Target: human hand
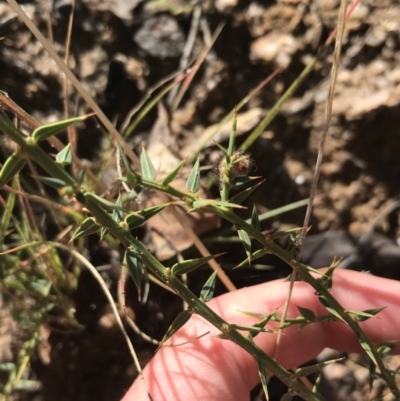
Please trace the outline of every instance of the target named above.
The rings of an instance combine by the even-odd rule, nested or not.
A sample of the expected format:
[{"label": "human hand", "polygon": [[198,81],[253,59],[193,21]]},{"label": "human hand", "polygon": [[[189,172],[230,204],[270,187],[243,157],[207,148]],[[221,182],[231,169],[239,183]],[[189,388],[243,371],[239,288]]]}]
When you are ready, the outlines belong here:
[{"label": "human hand", "polygon": [[[194,315],[187,324],[168,340],[167,344],[177,344],[192,341],[183,345],[172,347],[162,347],[144,370],[144,376],[150,393],[155,401],[203,400],[210,401],[232,400],[241,401],[248,400],[250,390],[260,381],[256,363],[252,356],[231,341],[223,340],[216,337],[219,331],[200,316]],[[400,338],[400,283],[359,272],[336,269],[333,276],[333,285],[331,293],[345,309],[361,310],[385,306],[387,307],[376,316],[360,324],[372,342],[395,340]],[[278,363],[287,368],[293,368],[313,358],[326,347],[349,352],[363,352],[354,334],[346,324],[337,322],[311,324],[300,330],[298,326],[293,326],[284,330],[276,359]],[[274,310],[281,314],[287,293],[289,283],[278,280],[228,293],[212,300],[207,304],[229,323],[252,325],[258,320],[239,311],[244,310],[267,315]],[[297,305],[310,309],[318,316],[328,314],[318,300],[312,287],[303,282],[296,282],[293,291],[288,311],[288,317],[299,316]],[[276,344],[276,333],[262,333],[255,337],[255,343],[269,355],[274,356]],[[137,379],[121,401],[148,401],[148,397],[140,379]],[[400,353],[400,343],[394,348],[393,353]],[[279,323],[269,323],[268,328],[276,328]],[[190,341],[207,332],[209,334],[199,339]]]}]

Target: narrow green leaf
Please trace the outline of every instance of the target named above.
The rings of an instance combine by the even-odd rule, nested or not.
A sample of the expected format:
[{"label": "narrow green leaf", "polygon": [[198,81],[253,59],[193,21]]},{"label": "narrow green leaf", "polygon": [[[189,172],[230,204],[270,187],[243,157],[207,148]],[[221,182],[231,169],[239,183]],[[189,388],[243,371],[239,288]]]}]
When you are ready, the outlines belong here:
[{"label": "narrow green leaf", "polygon": [[72,237],[70,241],[71,242],[79,238],[93,234],[100,230],[100,228],[96,223],[94,217],[90,217],[85,219],[75,232]]},{"label": "narrow green leaf", "polygon": [[143,144],[142,145],[142,150],[140,160],[141,160],[141,164],[142,174],[144,178],[153,180],[156,178],[157,174],[156,170],[147,153]]},{"label": "narrow green leaf", "polygon": [[200,156],[198,156],[197,160],[192,169],[190,173],[186,183],[186,187],[190,192],[195,193],[200,189]]},{"label": "narrow green leaf", "polygon": [[93,115],[92,113],[87,115],[73,118],[53,123],[49,124],[43,125],[35,129],[32,134],[32,139],[37,142],[47,139],[52,136],[57,134],[65,129],[72,124],[80,122]]},{"label": "narrow green leaf", "polygon": [[67,144],[59,153],[57,153],[55,160],[57,163],[63,166],[71,164],[72,160],[72,153],[71,144]]},{"label": "narrow green leaf", "polygon": [[325,287],[330,291],[332,286],[333,281],[332,279],[333,273],[335,270],[337,266],[337,264],[332,264],[324,273],[320,280]]},{"label": "narrow green leaf", "polygon": [[120,193],[116,202],[116,206],[120,209],[114,209],[112,213],[112,218],[119,224],[122,219],[122,212],[121,210],[123,205],[122,204],[122,198]]},{"label": "narrow green leaf", "polygon": [[177,275],[186,274],[194,270],[203,265],[209,261],[223,254],[218,254],[216,255],[212,255],[205,257],[194,259],[192,259],[177,263],[172,266],[171,270],[173,275]]},{"label": "narrow green leaf", "polygon": [[320,373],[315,381],[314,386],[313,384],[312,392],[316,394],[319,394],[319,390],[321,382],[321,376]]},{"label": "narrow green leaf", "polygon": [[79,185],[81,185],[83,182],[85,175],[85,171],[86,170],[82,169],[78,171],[77,174],[76,180]]},{"label": "narrow green leaf", "polygon": [[65,187],[66,185],[67,184],[63,181],[56,178],[51,177],[37,176],[36,178],[44,184],[56,189],[60,189]]},{"label": "narrow green leaf", "polygon": [[350,310],[346,310],[346,311],[355,315],[356,320],[361,322],[369,319],[372,317],[373,317],[387,307],[379,307],[381,308],[377,308],[365,310],[361,312],[359,311]]},{"label": "narrow green leaf", "polygon": [[212,298],[214,294],[216,281],[217,273],[215,270],[208,279],[204,285],[202,289],[200,294],[200,298],[203,302],[207,302]]},{"label": "narrow green leaf", "polygon": [[229,208],[233,208],[246,209],[246,207],[242,206],[241,205],[230,202],[222,201],[217,201],[213,203],[216,205],[221,206]]},{"label": "narrow green leaf", "polygon": [[171,325],[168,329],[161,342],[162,345],[165,341],[166,341],[177,331],[182,327],[183,327],[185,323],[189,320],[192,314],[189,310],[185,310],[181,312],[180,312]]},{"label": "narrow green leaf", "polygon": [[238,235],[244,247],[249,263],[250,265],[251,263],[251,240],[249,236],[246,231],[242,230],[238,230]]},{"label": "narrow green leaf", "polygon": [[234,178],[231,185],[236,187],[241,186],[247,183],[258,179],[262,177],[258,176],[253,177],[247,176],[237,176],[239,177]]},{"label": "narrow green leaf", "polygon": [[153,216],[160,212],[162,210],[166,207],[172,204],[172,202],[168,203],[154,206],[146,209],[135,212],[126,216],[124,221],[125,221],[126,226],[131,230],[137,228]]},{"label": "narrow green leaf", "polygon": [[143,189],[143,187],[139,186],[135,186],[129,193],[125,200],[126,201],[128,202],[133,200],[136,199]]},{"label": "narrow green leaf", "polygon": [[85,192],[84,196],[86,197],[84,198],[89,198],[91,199],[99,205],[100,205],[106,209],[112,211],[116,209],[120,210],[123,208],[116,204],[109,201],[101,197],[90,192]]},{"label": "narrow green leaf", "polygon": [[267,374],[265,365],[261,361],[257,361],[258,367],[258,371],[260,378],[266,401],[269,401],[268,385]]},{"label": "narrow green leaf", "polygon": [[258,216],[257,210],[255,205],[254,203],[253,207],[251,219],[251,223],[252,227],[253,227],[258,231],[260,231],[260,222]]},{"label": "narrow green leaf", "polygon": [[373,364],[377,365],[377,362],[375,357],[373,351],[368,343],[366,343],[363,339],[359,338],[358,339],[361,346],[366,352],[369,357],[373,363]]},{"label": "narrow green leaf", "polygon": [[117,145],[120,157],[123,162],[127,172],[133,172],[131,164],[128,158],[124,152],[122,148],[118,143]]},{"label": "narrow green leaf", "polygon": [[102,241],[107,233],[108,232],[107,228],[103,227],[102,226],[100,233],[100,241]]},{"label": "narrow green leaf", "polygon": [[394,347],[395,346],[381,345],[377,350],[378,354],[382,357],[380,358],[384,358],[389,355],[392,350]]},{"label": "narrow green leaf", "polygon": [[177,167],[176,167],[169,173],[164,177],[161,184],[164,186],[166,186],[175,178],[186,161],[186,159],[179,163]]},{"label": "narrow green leaf", "polygon": [[240,204],[256,189],[266,180],[264,180],[246,189],[235,195],[230,199],[230,202],[236,204]]},{"label": "narrow green leaf", "polygon": [[339,319],[339,320],[344,322],[343,318],[342,318],[338,312],[331,307],[330,307],[329,303],[325,297],[325,296],[320,294],[319,296],[318,294],[318,298],[320,302],[327,310],[329,312],[334,316]]},{"label": "narrow green leaf", "polygon": [[315,315],[313,311],[307,308],[302,307],[298,306],[297,307],[299,311],[302,316],[303,317],[308,321],[314,321],[315,319]]},{"label": "narrow green leaf", "polygon": [[[254,251],[251,255],[250,260],[253,262],[258,259],[262,257],[268,253],[265,249],[261,249]],[[244,260],[236,266],[234,267],[235,269],[249,264],[249,259],[247,258]]]},{"label": "narrow green leaf", "polygon": [[285,393],[281,398],[280,401],[291,401],[293,397],[293,395],[289,393]]},{"label": "narrow green leaf", "polygon": [[282,238],[287,237],[292,234],[297,234],[303,229],[301,228],[294,228],[292,229],[287,230],[283,231],[278,231],[272,234],[271,234],[270,238],[273,240],[279,239]]},{"label": "narrow green leaf", "polygon": [[11,155],[4,163],[0,172],[0,188],[6,184],[25,166],[26,160],[20,156],[20,154],[16,152]]},{"label": "narrow green leaf", "polygon": [[192,203],[193,209],[190,210],[189,213],[203,208],[207,206],[213,205],[214,206],[220,206],[228,208],[235,208],[244,209],[244,207],[240,205],[238,205],[228,202],[220,201],[216,201],[212,199],[203,199],[201,200],[195,201]]},{"label": "narrow green leaf", "polygon": [[215,140],[214,143],[221,151],[224,155],[225,156],[229,155],[228,154],[228,151],[222,146],[217,142]]},{"label": "narrow green leaf", "polygon": [[253,325],[252,327],[260,329],[263,329],[263,331],[255,332],[254,334],[252,333],[250,331],[250,334],[252,334],[252,338],[254,338],[261,332],[273,332],[273,330],[265,329],[265,325],[270,321],[273,316],[273,314],[269,314],[260,321]]},{"label": "narrow green leaf", "polygon": [[326,366],[327,366],[333,363],[336,363],[343,360],[345,358],[341,357],[343,358],[339,358],[322,362],[320,363],[314,364],[310,366],[305,366],[301,368],[299,368],[295,371],[294,375],[296,379],[298,378],[307,376],[319,371]]},{"label": "narrow green leaf", "polygon": [[141,289],[141,283],[143,271],[143,264],[142,257],[136,252],[129,250],[126,253],[125,258],[126,264],[129,272],[140,295]]},{"label": "narrow green leaf", "polygon": [[321,278],[318,279],[325,288],[329,291],[331,290],[333,284],[332,275],[328,275],[324,274]]}]

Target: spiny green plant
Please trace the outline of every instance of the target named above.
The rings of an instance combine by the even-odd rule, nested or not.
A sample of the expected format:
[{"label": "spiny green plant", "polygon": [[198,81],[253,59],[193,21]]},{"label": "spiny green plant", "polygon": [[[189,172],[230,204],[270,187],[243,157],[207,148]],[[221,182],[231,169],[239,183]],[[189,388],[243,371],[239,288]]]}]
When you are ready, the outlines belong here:
[{"label": "spiny green plant", "polygon": [[[65,168],[71,160],[63,156],[64,150],[53,158],[39,147],[39,142],[58,132],[61,127],[83,120],[87,116],[40,127],[29,138],[13,125],[6,116],[0,114],[0,129],[19,146],[19,150],[6,161],[0,173],[1,187],[15,178],[26,162],[33,161],[47,173],[41,180],[74,198],[86,209],[87,215],[71,237],[71,241],[79,241],[82,237],[99,232],[101,236],[110,235],[125,247],[125,266],[139,290],[144,270],[168,286],[188,304],[188,309],[179,314],[164,337],[163,343],[184,324],[193,313],[200,314],[220,330],[222,337],[233,341],[254,356],[258,363],[261,380],[265,387],[267,382],[266,372],[271,373],[287,384],[291,391],[307,400],[323,400],[317,390],[305,387],[299,379],[304,373],[301,369],[293,375],[255,345],[253,338],[261,332],[269,332],[264,326],[271,320],[279,320],[275,313],[260,317],[260,321],[252,327],[241,327],[229,324],[207,306],[207,302],[212,298],[216,279],[215,272],[205,283],[199,297],[192,293],[180,279],[180,275],[189,273],[209,261],[211,257],[192,259],[176,263],[171,267],[165,266],[132,234],[132,230],[165,208],[183,205],[188,206],[191,212],[201,210],[217,215],[233,224],[245,249],[247,262],[267,253],[273,253],[290,265],[296,272],[299,278],[315,288],[317,297],[327,310],[327,316],[316,316],[305,308],[299,308],[300,319],[285,319],[282,329],[291,325],[303,326],[321,321],[336,321],[345,323],[354,331],[362,346],[372,360],[371,373],[377,367],[395,395],[400,395],[390,371],[386,369],[382,361],[382,349],[389,350],[393,344],[373,344],[361,329],[359,323],[376,315],[381,309],[362,311],[349,311],[344,309],[330,293],[335,264],[323,273],[297,261],[296,248],[282,249],[275,240],[294,234],[294,230],[265,234],[261,232],[257,212],[253,211],[249,224],[235,213],[235,209],[243,209],[242,203],[260,184],[260,177],[248,177],[246,168],[250,162],[248,155],[235,151],[235,118],[227,150],[219,144],[223,157],[220,167],[220,199],[203,199],[197,193],[200,187],[200,168],[199,159],[195,162],[186,182],[186,189],[179,189],[172,184],[181,169],[183,162],[158,181],[153,163],[143,146],[141,155],[141,174],[126,163],[126,173],[118,180],[125,183],[135,195],[146,188],[166,193],[172,198],[170,202],[133,212],[125,208],[120,196],[115,203],[86,190],[80,170],[74,178]],[[44,242],[38,236],[33,243],[32,239],[19,238],[20,243],[28,240],[28,247],[31,251]],[[252,241],[258,241],[262,250],[252,251]],[[241,190],[231,196],[232,186],[238,186]],[[320,369],[318,364],[314,369]]]},{"label": "spiny green plant", "polygon": [[[192,211],[203,210],[230,221],[244,247],[246,258],[239,266],[247,264],[268,253],[273,253],[289,264],[300,279],[315,287],[317,299],[328,309],[326,316],[315,316],[311,310],[299,307],[299,317],[295,319],[284,318],[281,325],[282,330],[294,324],[300,327],[320,321],[341,321],[352,329],[370,358],[371,386],[376,374],[376,366],[398,399],[399,394],[390,371],[385,368],[382,359],[391,349],[392,344],[372,344],[359,327],[359,322],[375,316],[381,310],[345,311],[330,294],[335,263],[323,273],[298,262],[297,239],[298,229],[266,234],[260,231],[260,219],[255,208],[247,220],[241,219],[234,210],[243,209],[242,203],[260,184],[260,177],[247,177],[247,167],[251,162],[245,150],[260,135],[288,97],[292,94],[325,51],[325,46],[243,144],[239,150],[235,150],[235,111],[228,114],[223,121],[233,116],[234,125],[227,149],[217,144],[223,155],[219,174],[221,195],[219,199],[203,199],[198,194],[200,183],[200,161],[196,160],[187,179],[185,191],[172,185],[185,162],[180,163],[162,179],[157,179],[156,170],[144,147],[139,161],[123,144],[122,137],[130,135],[141,118],[174,86],[175,82],[162,89],[141,111],[121,136],[109,122],[101,111],[63,63],[59,65],[97,114],[111,134],[119,141],[121,155],[126,171],[117,179],[130,190],[128,196],[108,199],[98,195],[88,178],[90,170],[80,167],[71,174],[67,168],[75,159],[70,143],[53,158],[39,146],[39,141],[56,139],[53,135],[71,124],[82,121],[84,117],[44,126],[36,126],[31,136],[27,137],[11,123],[5,115],[0,114],[0,130],[18,145],[19,149],[6,160],[0,173],[0,187],[11,182],[8,199],[4,200],[0,231],[2,258],[0,262],[2,289],[19,297],[23,292],[36,300],[35,307],[27,311],[22,309],[18,320],[27,322],[28,334],[19,356],[19,363],[10,368],[9,380],[2,392],[5,397],[16,387],[38,339],[38,326],[45,321],[47,312],[54,307],[54,301],[65,300],[64,309],[66,315],[70,309],[65,295],[74,290],[79,272],[76,268],[68,272],[63,267],[57,248],[68,248],[61,243],[46,242],[32,216],[14,217],[16,199],[28,199],[30,195],[20,191],[20,184],[29,185],[24,174],[18,174],[25,165],[30,168],[33,162],[48,174],[37,177],[38,182],[56,188],[63,201],[68,198],[81,203],[82,211],[54,204],[48,199],[35,197],[57,212],[57,219],[80,222],[75,232],[67,237],[80,250],[85,236],[98,235],[116,247],[121,243],[124,247],[122,282],[129,273],[139,291],[144,273],[170,287],[189,305],[189,309],[179,314],[163,338],[163,343],[186,322],[193,313],[198,313],[221,330],[221,337],[234,341],[256,358],[263,387],[267,394],[267,372],[275,375],[288,385],[293,392],[308,400],[322,400],[316,388],[309,390],[298,380],[302,375],[318,370],[328,362],[300,369],[293,374],[284,369],[255,345],[252,339],[261,332],[269,333],[266,324],[270,321],[282,321],[274,312],[267,316],[257,315],[259,322],[250,327],[229,324],[207,307],[207,303],[213,296],[217,273],[211,274],[197,298],[179,278],[184,274],[189,274],[217,255],[181,261],[170,267],[159,262],[133,234],[133,230],[164,209],[184,205]],[[151,189],[168,195],[173,200],[133,212],[126,207],[126,202],[136,198],[140,191]],[[287,236],[292,243],[288,249],[281,248],[276,241]],[[77,262],[92,268],[74,249],[69,249]],[[253,250],[254,241],[260,243],[261,249]],[[30,263],[29,276],[22,268]],[[239,188],[239,193],[231,194],[232,187]],[[40,33],[32,27],[32,32],[40,39]],[[20,208],[25,214],[27,203]],[[129,159],[137,164],[132,169]],[[112,298],[108,297],[117,314]]]}]

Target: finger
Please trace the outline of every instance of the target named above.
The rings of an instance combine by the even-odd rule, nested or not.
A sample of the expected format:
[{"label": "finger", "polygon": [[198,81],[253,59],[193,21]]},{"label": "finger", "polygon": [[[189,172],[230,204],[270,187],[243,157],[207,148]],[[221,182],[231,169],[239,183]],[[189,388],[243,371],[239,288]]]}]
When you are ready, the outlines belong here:
[{"label": "finger", "polygon": [[[256,363],[252,357],[234,343],[217,338],[218,331],[199,316],[193,316],[187,324],[170,339],[169,344],[178,344],[192,340],[207,332],[211,332],[206,336],[184,345],[173,347],[162,347],[144,371],[146,382],[154,400],[209,400],[248,400],[250,391],[259,380]],[[399,339],[400,316],[397,312],[400,302],[400,283],[366,274],[338,269],[334,274],[332,294],[345,309],[362,310],[384,306],[387,307],[379,315],[360,324],[373,342]],[[288,368],[295,367],[314,357],[327,346],[344,351],[361,352],[361,348],[352,331],[343,323],[314,323],[301,330],[297,327],[285,328],[277,358],[278,362]],[[244,314],[243,310],[267,314],[274,310],[281,313],[287,294],[288,282],[274,281],[223,295],[210,301],[208,305],[230,323],[249,325],[254,324],[258,319]],[[297,305],[313,310],[316,316],[328,313],[315,296],[315,290],[304,282],[296,282],[288,311],[288,317],[295,317],[299,315]],[[255,342],[269,355],[274,355],[276,343],[276,333],[262,333],[255,338]],[[134,401],[148,400],[145,390],[140,380],[137,379],[122,401]],[[276,327],[277,323],[271,323],[269,327]],[[400,345],[393,351],[400,352]]]}]

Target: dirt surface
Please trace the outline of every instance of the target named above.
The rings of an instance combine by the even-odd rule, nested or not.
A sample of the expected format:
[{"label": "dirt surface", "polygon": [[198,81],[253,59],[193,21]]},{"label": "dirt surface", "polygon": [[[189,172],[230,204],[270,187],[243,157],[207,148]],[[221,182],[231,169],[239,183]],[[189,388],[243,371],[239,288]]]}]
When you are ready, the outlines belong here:
[{"label": "dirt surface", "polygon": [[[154,150],[167,170],[167,156],[176,159],[194,156],[199,139],[263,80],[281,66],[283,70],[239,112],[238,143],[242,142],[314,56],[336,24],[339,0],[308,0],[256,1],[220,0],[195,4],[188,1],[84,0],[76,5],[71,42],[69,66],[119,129],[124,128],[128,113],[159,81],[179,70],[181,57],[187,50],[191,30],[196,29],[188,60],[190,66],[200,57],[204,48],[211,45],[213,33],[223,24],[221,31],[181,100],[178,92],[166,96],[162,107],[154,108],[135,130],[128,141],[137,152],[141,142],[161,144],[164,148]],[[400,150],[400,7],[395,0],[364,0],[353,13],[345,32],[342,63],[338,77],[319,190],[313,213],[311,234],[342,230],[355,236],[365,234],[374,222],[400,195]],[[26,376],[38,382],[36,390],[15,392],[14,400],[51,401],[118,400],[136,375],[130,357],[101,292],[89,273],[83,271],[74,299],[77,319],[84,329],[74,330],[54,324],[47,334]],[[254,159],[254,172],[267,180],[248,202],[256,204],[260,213],[308,197],[324,116],[325,102],[328,91],[333,46],[249,151]],[[3,0],[0,4],[0,63],[0,89],[41,122],[55,121],[63,116],[63,76],[45,51]],[[152,337],[160,339],[180,307],[175,297],[151,285],[147,304],[138,303],[133,286],[128,286],[128,310],[136,315],[136,324]],[[328,400],[367,400],[368,371],[351,361],[324,371],[325,394]],[[23,2],[25,11],[47,37],[51,24],[54,48],[63,57],[71,3],[67,0],[50,2],[50,21],[43,3],[27,1]],[[78,155],[95,165],[99,154],[107,151],[107,140],[94,120],[89,120],[78,132]],[[5,362],[15,358],[17,344],[12,343],[12,319],[4,301],[2,311],[0,358]],[[303,208],[264,222],[263,229],[282,229],[303,225]],[[378,221],[373,228],[392,240],[398,238],[398,217],[395,210]],[[263,274],[232,273],[234,283],[239,287],[287,274],[287,269]],[[219,157],[215,147],[209,145],[202,154],[202,164],[211,166],[204,174],[205,181],[214,176]],[[93,265],[101,265],[110,258],[110,251],[95,243],[88,251]],[[69,86],[70,114],[82,114],[91,111]],[[138,336],[129,332],[143,362],[150,358],[154,348]],[[171,254],[162,255],[163,245],[155,237],[156,226],[142,237],[159,257],[168,258]],[[228,255],[223,264],[228,268],[244,258],[244,252],[227,247]],[[117,266],[102,273],[114,292],[118,275]],[[111,163],[103,179],[108,184],[116,175]],[[210,221],[200,231],[210,231],[219,223]],[[378,397],[385,389],[378,386],[373,396]],[[225,144],[223,131],[215,139]],[[219,191],[215,185],[209,191],[216,197]],[[209,240],[211,252],[220,247]],[[178,238],[182,250],[188,245]],[[202,14],[197,22],[193,16]]]}]

